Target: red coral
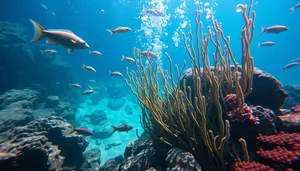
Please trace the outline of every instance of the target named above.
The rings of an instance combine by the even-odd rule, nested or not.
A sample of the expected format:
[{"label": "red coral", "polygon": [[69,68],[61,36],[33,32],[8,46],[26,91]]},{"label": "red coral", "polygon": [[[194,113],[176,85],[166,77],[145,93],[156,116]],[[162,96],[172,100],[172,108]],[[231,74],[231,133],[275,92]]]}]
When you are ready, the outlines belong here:
[{"label": "red coral", "polygon": [[258,135],[257,139],[263,142],[265,142],[271,144],[279,145],[281,146],[292,145],[299,148],[300,140],[300,133],[284,133],[283,131],[279,131],[281,132],[277,135],[264,136],[260,134]]},{"label": "red coral", "polygon": [[300,133],[285,133],[282,131],[277,135],[272,135],[268,136],[258,135],[257,139],[263,142],[271,144],[277,145],[275,149],[270,150],[266,150],[260,149],[257,152],[258,155],[264,158],[283,164],[289,164],[291,165],[296,163],[300,163]]},{"label": "red coral", "polygon": [[227,115],[231,120],[231,121],[235,122],[237,122],[235,121],[244,123],[242,122],[248,121],[253,124],[259,124],[259,119],[258,117],[254,117],[252,113],[254,113],[253,112],[250,107],[245,104],[240,112],[239,107],[239,106],[237,98],[235,94],[228,94],[230,95],[226,95],[225,99],[228,110]]},{"label": "red coral", "polygon": [[244,162],[236,162],[233,167],[233,171],[273,171],[275,170],[270,167],[266,165],[261,164],[256,162],[248,162],[242,161]]},{"label": "red coral", "polygon": [[267,150],[259,149],[257,152],[258,155],[264,158],[269,159],[276,162],[284,164],[292,164],[300,162],[300,151],[298,150],[288,150],[287,148],[278,146],[276,148],[271,150]]},{"label": "red coral", "polygon": [[299,113],[300,115],[300,105],[296,105],[295,107],[292,107],[293,113]]},{"label": "red coral", "polygon": [[225,100],[228,110],[235,110],[239,108],[239,106],[236,94],[229,94],[225,96]]}]

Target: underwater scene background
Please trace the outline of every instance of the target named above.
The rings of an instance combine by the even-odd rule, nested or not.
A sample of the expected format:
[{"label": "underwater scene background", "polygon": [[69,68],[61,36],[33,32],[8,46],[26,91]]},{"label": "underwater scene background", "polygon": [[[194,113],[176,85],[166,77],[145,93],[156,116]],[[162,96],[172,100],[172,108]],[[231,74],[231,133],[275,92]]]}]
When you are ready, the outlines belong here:
[{"label": "underwater scene background", "polygon": [[130,171],[159,170],[300,170],[300,69],[299,34],[300,1],[242,0],[110,0],[27,0],[11,0],[2,2],[0,12],[0,170],[7,171],[95,171],[126,170]]}]

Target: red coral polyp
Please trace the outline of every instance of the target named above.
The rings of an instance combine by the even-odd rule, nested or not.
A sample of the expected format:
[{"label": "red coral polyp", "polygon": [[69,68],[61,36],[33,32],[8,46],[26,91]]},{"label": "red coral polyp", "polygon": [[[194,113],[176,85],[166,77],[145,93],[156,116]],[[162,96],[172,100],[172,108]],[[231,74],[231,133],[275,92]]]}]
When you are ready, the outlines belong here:
[{"label": "red coral polyp", "polygon": [[225,100],[228,110],[235,110],[239,108],[239,106],[236,94],[229,94],[225,96]]},{"label": "red coral polyp", "polygon": [[262,157],[279,163],[286,164],[293,164],[300,161],[299,156],[300,158],[300,151],[298,150],[288,150],[287,148],[278,146],[276,148],[271,150],[267,150],[259,149],[257,152],[258,155]]},{"label": "red coral polyp", "polygon": [[243,123],[247,121],[251,123],[252,124],[259,124],[259,118],[253,116],[253,112],[250,107],[245,104],[244,105],[241,111],[239,110],[239,106],[237,98],[235,94],[230,94],[225,96],[225,99],[228,110],[227,115],[230,119],[231,121],[236,122],[241,122]]},{"label": "red coral polyp", "polygon": [[263,142],[276,145],[283,146],[292,145],[293,149],[295,149],[299,148],[300,140],[300,133],[284,133],[283,131],[279,131],[281,132],[277,135],[274,135],[264,136],[260,134],[258,135],[257,139]]},{"label": "red coral polyp", "polygon": [[256,162],[248,162],[242,161],[244,162],[236,162],[233,167],[233,171],[273,171],[275,170],[270,167],[266,165],[261,164]]}]

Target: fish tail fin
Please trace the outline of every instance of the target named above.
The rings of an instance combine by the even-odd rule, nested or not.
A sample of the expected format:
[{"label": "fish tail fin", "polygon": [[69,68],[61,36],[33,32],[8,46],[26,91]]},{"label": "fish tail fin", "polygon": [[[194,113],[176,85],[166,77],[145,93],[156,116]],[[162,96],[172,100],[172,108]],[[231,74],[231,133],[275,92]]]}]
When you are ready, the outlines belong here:
[{"label": "fish tail fin", "polygon": [[125,58],[124,54],[123,56],[122,54],[122,59],[120,60],[124,60]]},{"label": "fish tail fin", "polygon": [[109,29],[105,29],[112,34],[110,35],[113,36],[114,34],[113,30]]},{"label": "fish tail fin", "polygon": [[87,67],[85,66],[87,65],[83,64],[83,69]]},{"label": "fish tail fin", "polygon": [[109,75],[113,74],[111,73],[113,72],[109,70]]},{"label": "fish tail fin", "polygon": [[46,30],[38,23],[30,19],[28,20],[33,24],[34,28],[34,36],[31,41],[32,42],[34,42],[40,40],[46,36],[45,32]]},{"label": "fish tail fin", "polygon": [[265,28],[263,27],[262,26],[262,30],[260,34],[263,34],[265,32]]},{"label": "fish tail fin", "polygon": [[261,43],[258,43],[257,47],[258,49],[261,45]]},{"label": "fish tail fin", "polygon": [[43,54],[44,56],[44,51],[42,50],[40,50],[42,56]]},{"label": "fish tail fin", "polygon": [[113,133],[117,131],[117,128],[115,126],[111,126],[113,130]]},{"label": "fish tail fin", "polygon": [[293,13],[295,9],[295,7],[291,8],[289,10]]},{"label": "fish tail fin", "polygon": [[89,50],[89,54],[92,54],[92,52],[93,51]]}]

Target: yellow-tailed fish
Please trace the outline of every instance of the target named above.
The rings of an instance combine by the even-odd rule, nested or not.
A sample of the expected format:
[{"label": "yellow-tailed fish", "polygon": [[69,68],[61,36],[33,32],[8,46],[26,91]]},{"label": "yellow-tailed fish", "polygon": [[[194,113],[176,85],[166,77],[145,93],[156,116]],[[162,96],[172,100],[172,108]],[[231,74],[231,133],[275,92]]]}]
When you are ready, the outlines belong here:
[{"label": "yellow-tailed fish", "polygon": [[68,30],[57,29],[53,30],[48,30],[44,29],[41,25],[36,22],[32,20],[29,21],[33,24],[35,32],[33,39],[32,38],[31,42],[35,42],[40,40],[46,37],[48,38],[46,42],[48,44],[58,44],[68,48],[68,53],[72,53],[74,50],[75,49],[85,49],[89,48],[89,45],[82,39],[73,33],[72,31]]}]

